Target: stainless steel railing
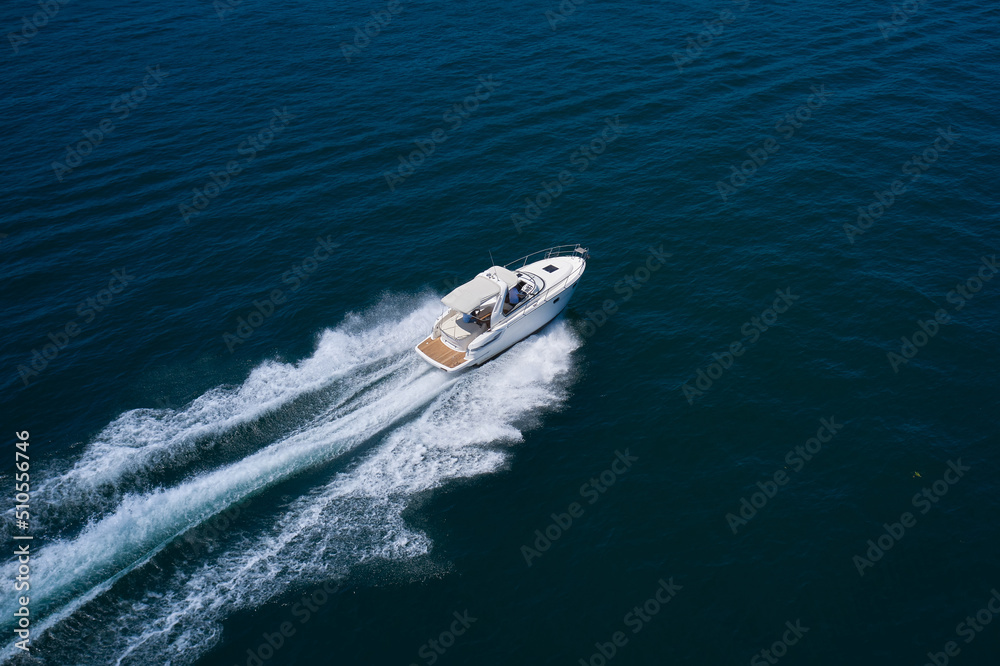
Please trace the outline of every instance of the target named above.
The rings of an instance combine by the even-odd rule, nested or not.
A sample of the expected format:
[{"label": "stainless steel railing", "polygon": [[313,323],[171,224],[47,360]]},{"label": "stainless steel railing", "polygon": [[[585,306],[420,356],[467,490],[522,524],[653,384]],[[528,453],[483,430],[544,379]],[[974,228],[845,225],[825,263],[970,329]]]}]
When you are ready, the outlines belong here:
[{"label": "stainless steel railing", "polygon": [[562,245],[535,252],[507,264],[504,267],[511,270],[515,270],[535,261],[561,256],[581,256],[585,261],[589,258],[589,254],[586,248],[579,244],[569,244],[567,245]]},{"label": "stainless steel railing", "polygon": [[558,246],[534,253],[505,266],[510,270],[512,265],[521,262],[518,268],[530,263],[529,259],[537,257],[534,261],[545,259],[556,256],[581,256],[585,262],[569,274],[553,284],[546,284],[543,292],[528,299],[523,309],[515,310],[510,313],[512,319],[531,311],[553,298],[558,293],[558,288],[568,282],[577,280],[584,271],[589,254],[586,248],[577,244]]}]

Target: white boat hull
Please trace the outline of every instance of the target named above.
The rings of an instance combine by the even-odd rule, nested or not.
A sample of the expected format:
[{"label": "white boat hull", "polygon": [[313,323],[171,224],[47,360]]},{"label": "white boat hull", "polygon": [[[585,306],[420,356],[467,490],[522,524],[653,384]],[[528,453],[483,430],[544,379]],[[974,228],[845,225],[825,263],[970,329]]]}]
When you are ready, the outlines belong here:
[{"label": "white boat hull", "polygon": [[439,318],[431,335],[416,347],[416,351],[430,364],[448,372],[455,372],[469,367],[481,365],[504,352],[544,327],[565,310],[584,271],[588,255],[585,249],[571,253],[553,254],[550,249],[543,259],[516,269],[518,278],[523,278],[537,288],[523,302],[502,316],[496,309],[491,328],[470,336],[467,331],[477,326],[465,324],[465,333],[456,328],[458,311],[449,309]]},{"label": "white boat hull", "polygon": [[566,307],[575,289],[575,283],[561,292],[558,302],[551,300],[539,306],[532,312],[530,317],[524,317],[503,332],[501,338],[481,349],[480,353],[474,354],[470,352],[468,364],[477,366],[497,356],[519,342],[543,328],[560,314]]}]

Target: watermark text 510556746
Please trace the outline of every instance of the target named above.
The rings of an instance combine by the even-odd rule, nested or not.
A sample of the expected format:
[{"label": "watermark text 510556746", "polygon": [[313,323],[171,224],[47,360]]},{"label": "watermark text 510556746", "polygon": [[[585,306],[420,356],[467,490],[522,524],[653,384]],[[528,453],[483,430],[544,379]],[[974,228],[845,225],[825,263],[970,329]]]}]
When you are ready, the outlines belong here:
[{"label": "watermark text 510556746", "polygon": [[21,531],[12,535],[16,545],[14,551],[17,564],[17,574],[13,583],[14,592],[21,594],[17,599],[18,609],[13,613],[17,623],[13,631],[20,640],[15,643],[16,647],[26,652],[30,652],[30,595],[30,542],[33,537],[26,533],[29,527],[30,489],[30,459],[28,454],[29,440],[29,431],[22,431],[14,434],[18,440],[15,444],[15,526]]}]

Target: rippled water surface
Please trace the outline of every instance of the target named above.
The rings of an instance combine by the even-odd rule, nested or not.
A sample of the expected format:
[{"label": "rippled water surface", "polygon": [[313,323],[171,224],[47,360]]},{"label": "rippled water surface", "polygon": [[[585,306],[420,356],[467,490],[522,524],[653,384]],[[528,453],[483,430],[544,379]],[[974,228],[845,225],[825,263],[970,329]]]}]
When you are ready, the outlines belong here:
[{"label": "rippled water surface", "polygon": [[[30,521],[19,525],[12,491],[1,522],[5,544],[30,543],[30,654],[16,647],[18,592],[0,598],[3,662],[18,664],[724,664],[996,664],[1000,594],[996,377],[1000,296],[997,173],[999,13],[985,1],[884,3],[531,3],[179,1],[17,2],[3,5],[2,120],[2,414],[7,454],[0,486],[14,488],[15,432],[30,431]],[[581,242],[592,256],[565,316],[491,363],[455,377],[429,368],[411,351],[440,313],[439,297],[485,268],[546,247]],[[9,554],[0,565],[5,590],[13,588],[20,564]]]}]

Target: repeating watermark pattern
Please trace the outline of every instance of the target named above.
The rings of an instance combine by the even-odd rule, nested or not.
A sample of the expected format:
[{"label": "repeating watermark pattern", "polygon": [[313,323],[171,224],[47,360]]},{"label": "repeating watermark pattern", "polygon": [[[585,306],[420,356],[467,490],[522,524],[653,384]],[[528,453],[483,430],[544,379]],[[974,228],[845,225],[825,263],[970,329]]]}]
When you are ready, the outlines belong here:
[{"label": "repeating watermark pattern", "polygon": [[[104,142],[106,136],[112,135],[117,128],[113,118],[107,117],[99,122],[97,126],[92,129],[82,131],[84,138],[75,144],[66,146],[66,151],[62,162],[53,161],[51,165],[56,178],[60,182],[75,169],[82,165],[87,157]],[[141,84],[115,98],[110,109],[120,122],[126,120],[134,109],[147,98],[149,92],[157,88],[170,73],[161,71],[161,65],[146,67],[147,73]]]},{"label": "repeating watermark pattern", "polygon": [[[574,520],[581,518],[584,514],[583,504],[575,501],[570,503],[564,513],[551,513],[552,522],[543,529],[535,529],[535,539],[532,544],[534,548],[528,545],[522,545],[520,551],[528,567],[532,567],[532,560],[539,558],[574,524]],[[614,459],[609,467],[579,487],[579,495],[592,505],[598,501],[617,480],[629,470],[638,457],[630,454],[628,448],[623,452],[616,450]]]},{"label": "repeating watermark pattern", "polygon": [[703,396],[724,373],[734,365],[736,359],[743,355],[749,347],[757,342],[762,334],[777,323],[780,314],[786,313],[800,296],[791,294],[790,287],[784,290],[775,289],[777,296],[770,307],[763,310],[759,316],[752,317],[740,327],[742,338],[729,344],[726,351],[712,353],[714,361],[704,368],[698,368],[695,374],[694,386],[689,385],[692,380],[685,381],[680,388],[689,405],[693,405],[696,398]]},{"label": "repeating watermark pattern", "polygon": [[416,138],[412,143],[417,148],[407,155],[400,154],[397,156],[399,164],[394,171],[384,171],[383,175],[391,192],[395,192],[397,186],[401,184],[421,167],[429,156],[434,153],[438,145],[448,140],[450,134],[460,129],[465,121],[479,108],[481,102],[488,100],[494,91],[502,84],[493,80],[493,75],[486,76],[480,75],[478,79],[480,83],[474,93],[470,94],[462,101],[451,106],[442,115],[442,120],[450,125],[447,129],[443,127],[439,127],[432,131],[427,138]]},{"label": "repeating watermark pattern", "polygon": [[[68,321],[65,325],[46,336],[49,341],[42,346],[40,351],[36,348],[31,349],[31,358],[27,364],[20,364],[17,368],[21,381],[26,386],[50,365],[83,330],[79,321],[75,318]],[[106,287],[78,304],[76,308],[77,317],[82,319],[82,327],[92,323],[113,301],[116,295],[120,294],[136,278],[124,269],[111,271],[112,276]]]},{"label": "repeating watermark pattern", "polygon": [[[955,627],[955,633],[960,637],[964,637],[965,644],[971,643],[1000,612],[1000,591],[995,588],[990,590],[991,595],[984,607],[977,611],[974,616],[968,616]],[[948,641],[940,652],[927,652],[928,660],[924,666],[947,666],[951,658],[958,656],[961,651],[956,641]],[[996,608],[993,607],[996,601]]]},{"label": "repeating watermark pattern", "polygon": [[785,626],[788,629],[783,633],[781,638],[773,643],[769,648],[762,650],[754,655],[750,662],[751,666],[764,666],[765,664],[775,664],[784,656],[788,653],[788,648],[797,644],[802,637],[809,631],[809,628],[802,626],[800,619],[797,619],[794,624],[790,621],[786,621]]},{"label": "repeating watermark pattern", "polygon": [[739,528],[744,526],[758,514],[777,493],[780,488],[788,483],[791,477],[785,471],[789,466],[796,473],[802,470],[807,462],[811,461],[826,443],[830,442],[844,424],[837,423],[832,415],[829,419],[821,418],[819,427],[814,437],[807,439],[803,445],[798,445],[788,451],[784,458],[786,468],[776,470],[769,480],[755,483],[760,490],[751,494],[749,499],[745,496],[740,498],[737,514],[727,513],[724,518],[735,536]]},{"label": "repeating watermark pattern", "polygon": [[[457,638],[463,635],[478,619],[469,615],[469,611],[465,610],[461,613],[453,612],[454,619],[448,629],[444,630],[434,639],[430,639],[418,649],[418,654],[428,666],[432,666],[449,648],[455,644]],[[419,666],[415,662],[409,666]]]},{"label": "repeating watermark pattern", "polygon": [[[523,213],[511,213],[511,219],[518,234],[522,233],[524,227],[534,223],[553,202],[560,197],[564,190],[574,183],[577,177],[568,169],[563,169],[550,181],[542,180],[542,189],[533,196],[525,196]],[[580,145],[571,155],[569,161],[578,174],[587,171],[591,165],[621,134],[623,129],[629,125],[621,123],[621,115],[606,119],[604,128],[588,142]]]},{"label": "repeating watermark pattern", "polygon": [[902,336],[900,349],[898,353],[891,351],[887,353],[887,359],[894,373],[898,374],[900,366],[906,364],[917,355],[920,349],[927,345],[929,341],[938,333],[941,325],[947,325],[951,323],[951,317],[945,309],[939,309],[934,313],[934,317],[923,320],[917,319],[917,329],[909,336]]},{"label": "repeating watermark pattern", "polygon": [[609,316],[618,312],[620,305],[629,301],[667,261],[664,261],[674,254],[663,251],[663,243],[656,247],[649,246],[649,252],[644,263],[635,268],[631,274],[627,274],[615,283],[614,292],[621,295],[621,299],[605,299],[598,311],[586,311],[586,317],[580,326],[580,331],[584,337],[590,337],[608,321]]},{"label": "repeating watermark pattern", "polygon": [[544,16],[551,29],[555,31],[560,23],[566,21],[568,17],[575,13],[576,8],[586,3],[586,0],[562,0],[557,6],[555,11],[551,10],[544,11]]},{"label": "repeating watermark pattern", "polygon": [[154,401],[158,409],[168,409],[175,410],[180,406],[174,401],[174,397],[176,397],[181,405],[186,404],[202,394],[197,390],[185,391],[183,395],[179,396],[173,396],[168,394],[157,397]]},{"label": "repeating watermark pattern", "polygon": [[[253,303],[254,308],[245,316],[238,316],[235,333],[224,332],[222,339],[230,353],[233,353],[236,347],[243,343],[275,313],[279,306],[287,302],[287,296],[283,289],[273,288],[263,300],[255,299]],[[321,236],[316,239],[317,243],[312,252],[299,262],[295,262],[281,277],[282,283],[288,285],[291,293],[297,292],[310,278],[322,262],[326,261],[334,249],[341,245],[331,241],[332,236],[328,235],[325,239]]]},{"label": "repeating watermark pattern", "polygon": [[[843,228],[849,242],[853,245],[855,237],[863,234],[872,227],[895,202],[897,198],[908,190],[909,185],[900,179],[896,179],[883,191],[874,191],[875,200],[866,207],[858,206],[858,213],[855,224],[845,223]],[[942,154],[948,152],[954,143],[961,135],[954,132],[951,125],[946,129],[937,128],[938,137],[919,155],[915,154],[900,166],[904,175],[910,176],[908,183],[915,183],[939,159]]]},{"label": "repeating watermark pattern", "polygon": [[[275,655],[298,630],[291,620],[284,620],[276,625],[273,632],[265,632],[261,634],[262,642],[255,647],[247,648],[244,666],[261,666]],[[304,625],[335,595],[342,591],[341,584],[327,581],[310,592],[302,595],[301,599],[292,605],[289,610],[289,614],[298,621],[300,625]]]},{"label": "repeating watermark pattern", "polygon": [[[917,320],[917,329],[909,336],[902,336],[899,352],[887,352],[887,359],[894,372],[898,374],[900,366],[907,364],[920,352],[939,331],[941,326],[952,323],[952,317],[943,307],[934,312],[934,319]],[[982,255],[977,272],[962,283],[957,283],[954,289],[946,294],[947,301],[955,305],[954,311],[958,312],[967,304],[1000,269],[995,254],[988,257]]]},{"label": "repeating watermark pattern", "polygon": [[291,120],[297,117],[288,112],[285,106],[280,110],[276,108],[272,109],[273,116],[266,127],[244,139],[237,148],[237,153],[245,157],[244,161],[230,160],[219,173],[212,171],[208,172],[210,177],[201,188],[193,188],[190,202],[178,204],[178,210],[185,224],[190,224],[191,217],[199,214],[231,184],[233,178],[239,174],[257,157],[258,153],[264,151],[285,128]]},{"label": "repeating watermark pattern", "polygon": [[353,44],[344,41],[340,43],[341,52],[349,64],[352,58],[368,47],[373,39],[381,33],[383,29],[389,25],[394,17],[403,11],[400,0],[389,0],[386,4],[385,9],[371,12],[371,19],[363,24],[354,26],[354,33]]},{"label": "repeating watermark pattern", "polygon": [[224,21],[227,15],[233,12],[242,2],[242,0],[214,0],[213,6],[220,21]]},{"label": "repeating watermark pattern", "polygon": [[468,281],[469,278],[456,275],[446,278],[442,282],[446,292],[452,291],[463,284]]},{"label": "repeating watermark pattern", "polygon": [[[30,457],[28,453],[31,434],[27,431],[15,432],[16,441],[14,447],[15,486],[14,505],[15,526],[23,533],[11,535],[15,543],[14,554],[17,565],[16,575],[13,582],[13,592],[25,593],[30,591],[31,582],[30,543],[34,537],[29,532],[31,490],[30,485]],[[18,625],[12,630],[20,640],[15,642],[15,647],[26,652],[30,652],[30,629],[31,619],[29,594],[17,598],[18,609],[13,614]]]},{"label": "repeating watermark pattern", "polygon": [[[865,576],[865,569],[873,567],[905,534],[906,530],[916,526],[917,520],[912,512],[902,512],[897,522],[883,524],[884,533],[874,539],[869,539],[866,543],[868,547],[864,554],[853,556],[852,561],[861,577]],[[919,509],[921,515],[927,514],[936,503],[947,494],[951,486],[957,483],[972,467],[964,466],[960,458],[955,461],[950,460],[942,478],[912,496],[911,503],[914,508]]]},{"label": "repeating watermark pattern", "polygon": [[[779,151],[782,145],[778,138],[769,135],[758,145],[749,147],[746,151],[749,158],[737,166],[736,164],[730,166],[731,173],[728,179],[715,182],[717,191],[724,203],[746,185],[762,166],[767,163],[771,155]],[[830,93],[826,89],[824,84],[812,84],[810,88],[811,92],[804,103],[777,120],[774,127],[776,131],[785,142],[794,136],[797,129],[801,129],[812,117],[813,112],[819,109],[825,104]]]},{"label": "repeating watermark pattern", "polygon": [[949,303],[953,303],[955,312],[961,311],[969,301],[971,301],[987,282],[1000,270],[995,253],[989,257],[984,256],[980,257],[980,265],[977,269],[976,274],[966,279],[965,283],[957,283],[954,290],[948,292],[945,297]]},{"label": "repeating watermark pattern", "polygon": [[231,526],[235,524],[236,520],[250,504],[251,500],[247,498],[233,505],[186,533],[172,544],[175,554],[180,554],[183,559],[192,560],[200,558],[203,553],[213,551],[223,535]]},{"label": "repeating watermark pattern", "polygon": [[[652,596],[640,605],[635,606],[623,616],[623,624],[630,629],[632,634],[638,634],[673,599],[683,586],[675,583],[671,577],[667,580],[659,579],[657,587]],[[628,635],[620,630],[613,633],[608,641],[601,641],[595,642],[595,652],[590,655],[588,659],[579,658],[577,663],[581,666],[604,666],[614,658],[620,649],[626,646],[629,641]]]},{"label": "repeating watermark pattern", "polygon": [[[720,10],[714,19],[703,21],[704,30],[694,35],[688,35],[686,42],[686,47],[683,52],[674,51],[672,55],[674,63],[677,68],[678,73],[684,73],[684,67],[701,58],[706,48],[725,32],[726,27],[735,21],[736,16],[731,10]],[[738,11],[744,11],[749,5],[751,0],[732,0],[734,4],[738,5]]]},{"label": "repeating watermark pattern", "polygon": [[26,16],[22,16],[21,28],[19,32],[11,32],[7,33],[8,40],[15,55],[19,53],[19,48],[35,37],[41,28],[45,27],[49,22],[69,0],[38,0],[39,11],[35,12],[30,19]]},{"label": "repeating watermark pattern", "polygon": [[888,40],[890,36],[898,31],[900,27],[904,25],[926,5],[927,0],[909,0],[898,5],[894,4],[891,5],[893,12],[889,21],[881,20],[877,21],[877,26],[884,40]]}]

